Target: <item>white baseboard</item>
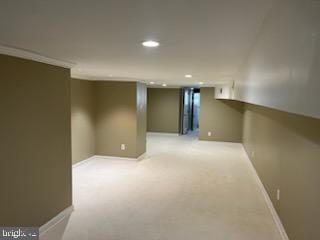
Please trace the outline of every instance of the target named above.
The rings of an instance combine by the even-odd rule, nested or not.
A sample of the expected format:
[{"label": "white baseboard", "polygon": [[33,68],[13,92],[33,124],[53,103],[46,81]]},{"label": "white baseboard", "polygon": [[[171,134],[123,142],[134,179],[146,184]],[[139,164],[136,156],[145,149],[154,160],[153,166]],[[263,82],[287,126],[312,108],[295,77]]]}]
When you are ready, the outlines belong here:
[{"label": "white baseboard", "polygon": [[131,161],[140,161],[145,158],[146,154],[147,153],[144,153],[137,158],[133,158],[119,157],[113,156],[99,155],[95,155],[84,160],[78,162],[72,165],[73,170],[74,169],[79,167],[97,158],[101,158],[110,160],[114,160]]},{"label": "white baseboard", "polygon": [[86,163],[95,158],[95,156],[91,156],[93,157],[90,157],[81,161],[78,162],[72,165],[72,168],[76,168]]},{"label": "white baseboard", "polygon": [[180,134],[178,133],[171,133],[157,132],[147,132],[147,135],[151,135],[166,136],[180,136]]},{"label": "white baseboard", "polygon": [[71,206],[67,208],[61,212],[49,221],[43,225],[39,228],[39,232],[40,236],[42,236],[47,232],[58,224],[64,219],[70,215],[73,211],[74,210],[74,206],[72,204]]},{"label": "white baseboard", "polygon": [[247,161],[249,166],[252,170],[254,174],[255,179],[258,184],[263,195],[267,205],[270,211],[274,221],[281,236],[282,240],[289,240],[289,238],[287,234],[279,216],[276,211],[272,202],[262,182],[258,174],[249,157],[246,151],[244,150],[247,156]]},{"label": "white baseboard", "polygon": [[141,155],[137,158],[120,157],[113,156],[99,155],[95,155],[94,158],[102,158],[110,160],[115,160],[130,161],[138,161],[142,160],[145,156],[145,153]]},{"label": "white baseboard", "polygon": [[146,153],[144,153],[138,157],[137,160],[137,161],[141,161],[142,160],[146,157]]}]

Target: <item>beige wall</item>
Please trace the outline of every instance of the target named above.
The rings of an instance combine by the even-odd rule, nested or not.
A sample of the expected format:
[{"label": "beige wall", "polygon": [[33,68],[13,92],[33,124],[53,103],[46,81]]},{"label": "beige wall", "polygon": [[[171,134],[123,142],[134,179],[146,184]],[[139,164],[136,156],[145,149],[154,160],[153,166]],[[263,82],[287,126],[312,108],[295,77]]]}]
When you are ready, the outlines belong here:
[{"label": "beige wall", "polygon": [[[143,123],[138,123],[138,117],[141,122],[144,116],[143,109],[146,106],[140,106],[141,108],[138,114],[137,107],[137,101],[138,87],[136,82],[112,82],[95,82],[94,87],[94,92],[96,99],[96,154],[101,155],[137,158],[145,148],[145,138],[143,142],[137,143],[137,139],[142,141],[143,137]],[[121,144],[126,144],[126,150],[121,150]],[[143,87],[139,86],[139,93],[143,92]],[[138,103],[143,104],[142,100]]]},{"label": "beige wall", "polygon": [[[200,88],[200,124],[199,139],[202,140],[219,141],[238,142],[242,142],[242,131],[243,109],[243,103],[237,101],[227,100],[218,100],[214,99],[214,88]],[[212,133],[211,137],[207,135],[209,131]]]},{"label": "beige wall", "polygon": [[136,156],[140,156],[146,152],[146,141],[147,121],[147,90],[146,85],[141,83],[137,83],[137,89],[136,94],[137,94],[136,98],[137,106],[137,131],[136,148],[136,152],[137,150]]},{"label": "beige wall", "polygon": [[[236,82],[235,96],[237,100],[281,110],[286,112],[279,111],[253,105],[246,105],[246,110],[244,116],[244,145],[284,224],[290,240],[313,240],[320,239],[320,231],[319,227],[320,211],[319,205],[320,201],[320,109],[319,105],[320,97],[319,91],[320,85],[319,77],[320,73],[320,38],[316,37],[320,28],[320,2],[309,0],[281,0],[272,2],[272,7],[259,34],[250,54],[235,78]],[[280,201],[276,201],[276,192],[278,188],[282,191]],[[317,118],[315,119],[293,114],[297,113]]]},{"label": "beige wall", "polygon": [[[319,227],[320,211],[319,205],[320,199],[320,119],[316,119],[270,109],[253,105],[246,105],[244,117],[244,130],[243,139],[244,145],[270,197],[278,212],[288,234],[291,240],[315,240],[320,239],[320,231]],[[281,193],[280,201],[276,201],[276,189],[280,189]]]},{"label": "beige wall", "polygon": [[319,92],[320,86],[320,37],[318,37],[320,32],[320,1],[310,0],[277,0],[272,2],[272,8],[265,19],[262,27],[257,36],[257,40],[246,60],[235,78],[236,82],[235,97],[237,100],[282,110],[320,118],[320,106],[319,108],[320,96]]},{"label": "beige wall", "polygon": [[72,137],[72,162],[73,164],[90,157],[95,155],[95,133],[94,102],[93,81],[88,81],[76,79],[71,79],[71,115]]},{"label": "beige wall", "polygon": [[148,88],[147,93],[147,130],[150,132],[178,133],[180,132],[180,102],[181,100],[180,89],[174,89],[152,88]]},{"label": "beige wall", "polygon": [[60,212],[72,204],[71,177],[71,140],[70,117],[70,70],[49,65],[7,56],[0,54],[0,107],[1,111],[0,124],[0,151],[1,155],[0,182],[1,189],[0,208],[0,226],[41,226]]}]

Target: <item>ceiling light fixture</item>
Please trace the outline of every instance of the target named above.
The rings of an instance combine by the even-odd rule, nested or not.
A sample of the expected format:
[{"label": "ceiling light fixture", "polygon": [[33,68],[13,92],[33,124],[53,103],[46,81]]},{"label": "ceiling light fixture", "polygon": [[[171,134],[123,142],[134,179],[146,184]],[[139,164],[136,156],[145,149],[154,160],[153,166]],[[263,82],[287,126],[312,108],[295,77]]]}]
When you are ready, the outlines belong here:
[{"label": "ceiling light fixture", "polygon": [[200,86],[201,85],[205,84],[203,82],[199,82]]},{"label": "ceiling light fixture", "polygon": [[188,78],[192,78],[192,75],[188,74],[186,74],[185,77]]},{"label": "ceiling light fixture", "polygon": [[166,84],[162,84],[163,87],[166,87],[168,85]]},{"label": "ceiling light fixture", "polygon": [[151,85],[155,84],[155,82],[151,81],[153,82],[150,82]]},{"label": "ceiling light fixture", "polygon": [[151,40],[146,41],[142,42],[142,45],[146,47],[152,47],[150,48],[158,47],[160,45],[159,42]]}]

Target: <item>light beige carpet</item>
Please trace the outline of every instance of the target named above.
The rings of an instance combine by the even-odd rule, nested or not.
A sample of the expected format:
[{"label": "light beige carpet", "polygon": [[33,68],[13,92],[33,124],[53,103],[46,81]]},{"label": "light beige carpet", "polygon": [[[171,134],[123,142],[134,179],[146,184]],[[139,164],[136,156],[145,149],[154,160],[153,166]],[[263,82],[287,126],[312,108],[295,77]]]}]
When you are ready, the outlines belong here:
[{"label": "light beige carpet", "polygon": [[280,236],[253,173],[248,164],[248,160],[241,144],[212,142],[202,142],[193,137],[158,136],[160,135],[148,135],[147,144],[148,151],[145,159],[139,162],[101,159],[97,158],[81,165],[73,170],[74,205],[75,210],[70,218],[63,236],[63,240],[190,240],[281,240]]}]

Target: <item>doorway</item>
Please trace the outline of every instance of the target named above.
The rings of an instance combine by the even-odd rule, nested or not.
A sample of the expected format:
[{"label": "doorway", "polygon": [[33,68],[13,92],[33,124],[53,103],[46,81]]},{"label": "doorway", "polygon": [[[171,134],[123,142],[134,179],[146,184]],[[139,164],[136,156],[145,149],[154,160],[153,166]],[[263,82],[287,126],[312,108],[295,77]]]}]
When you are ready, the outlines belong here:
[{"label": "doorway", "polygon": [[183,89],[182,89],[181,120],[181,134],[184,135],[189,134],[198,135],[199,129],[200,104],[200,89],[198,88],[185,88]]}]

